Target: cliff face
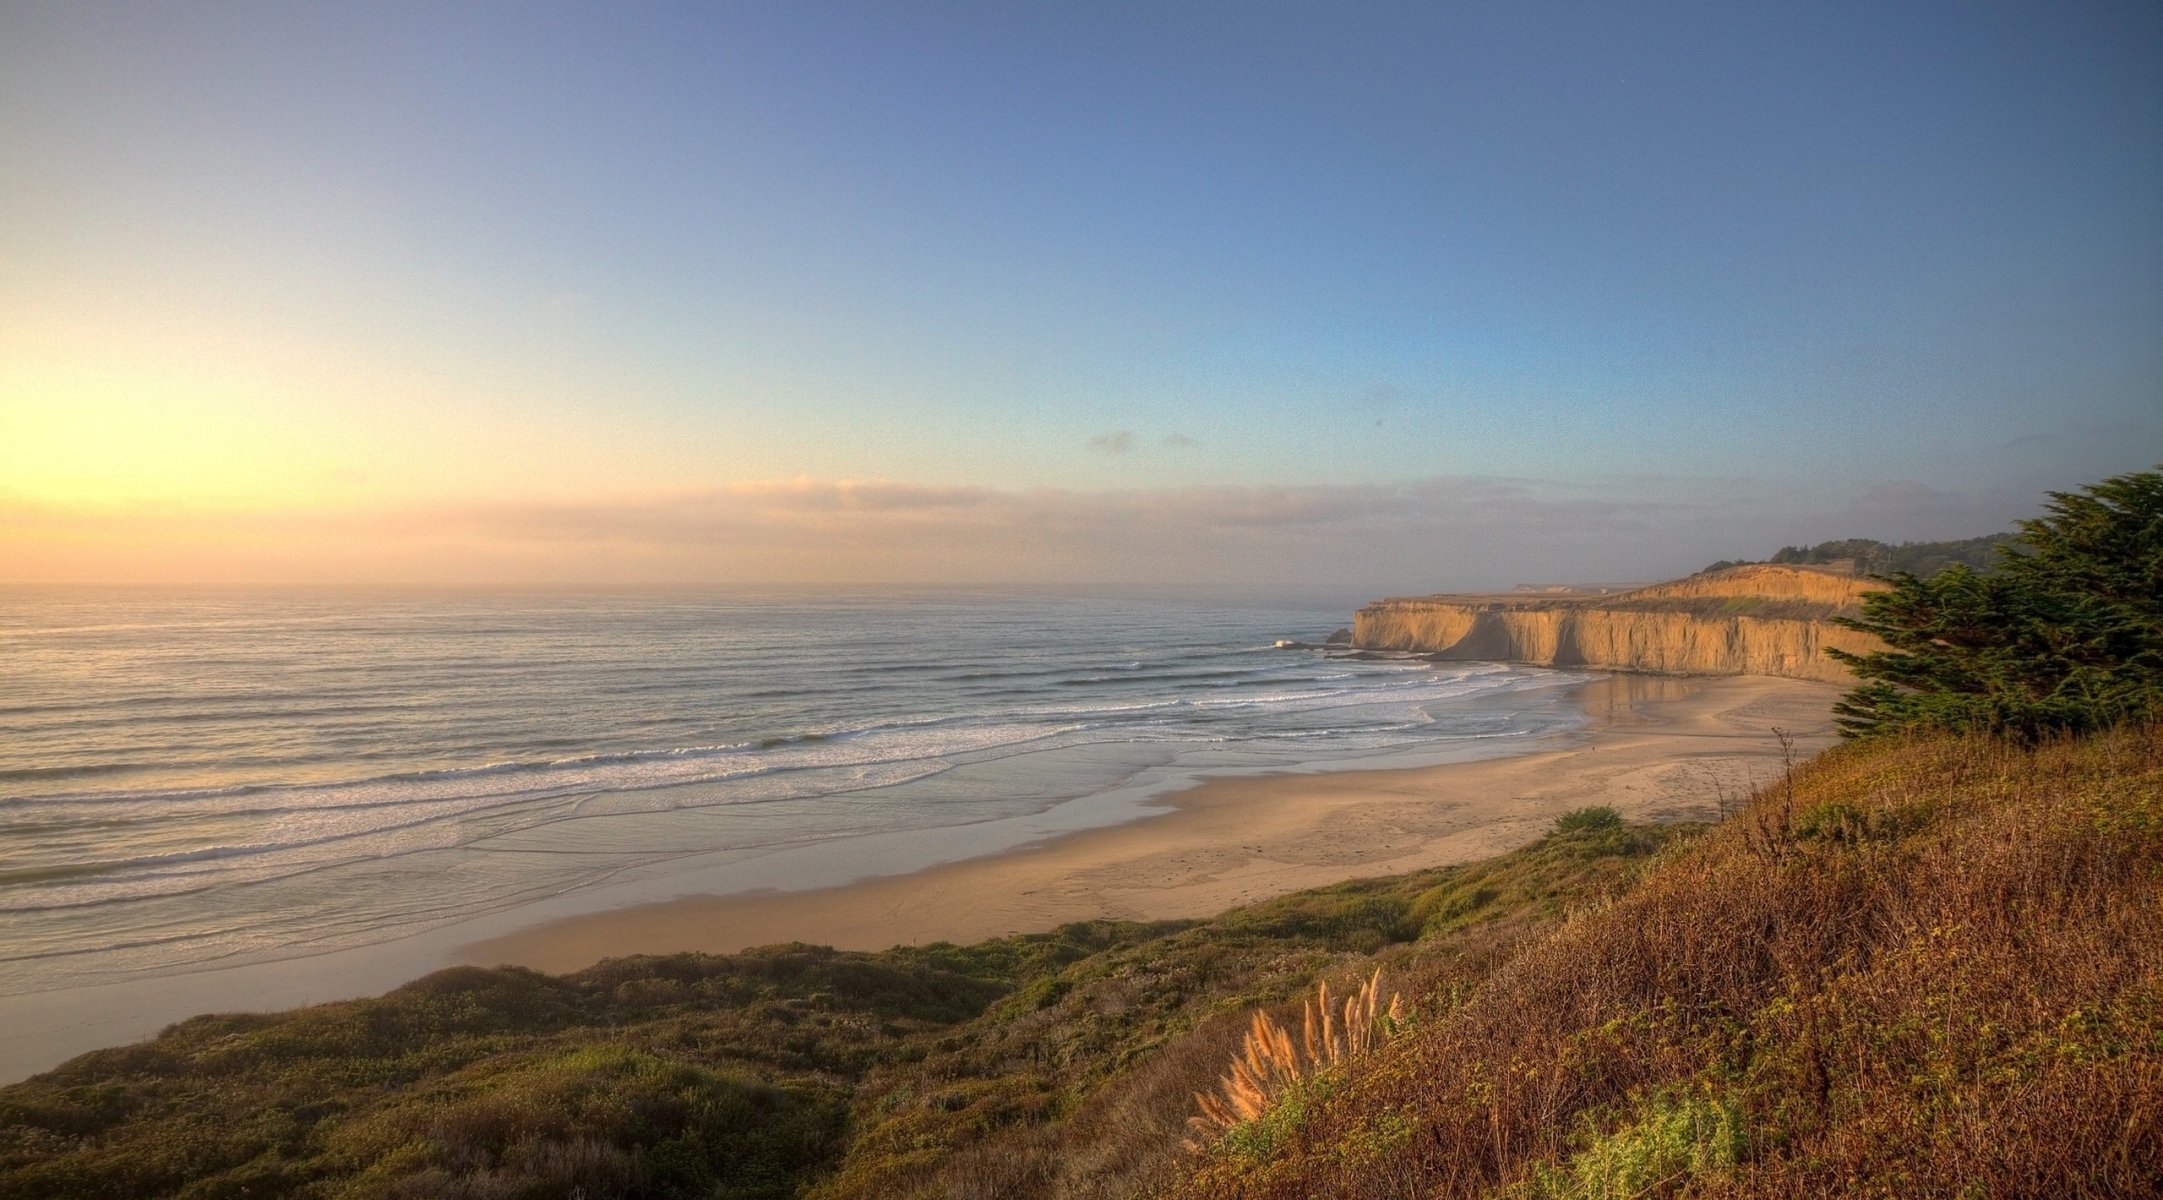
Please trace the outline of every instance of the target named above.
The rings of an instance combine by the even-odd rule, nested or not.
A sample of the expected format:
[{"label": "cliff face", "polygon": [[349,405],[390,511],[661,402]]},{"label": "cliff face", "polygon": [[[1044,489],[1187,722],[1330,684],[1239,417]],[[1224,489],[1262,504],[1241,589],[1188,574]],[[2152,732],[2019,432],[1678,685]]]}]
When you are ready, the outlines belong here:
[{"label": "cliff face", "polygon": [[1355,614],[1354,644],[1361,648],[1428,652],[1449,660],[1478,660],[1679,674],[1758,674],[1841,682],[1852,678],[1846,668],[1823,653],[1828,646],[1862,654],[1883,647],[1875,638],[1831,624],[1826,618],[1854,611],[1873,583],[1828,573],[1787,567],[1747,566],[1610,596],[1588,597],[1441,596],[1377,601]]}]

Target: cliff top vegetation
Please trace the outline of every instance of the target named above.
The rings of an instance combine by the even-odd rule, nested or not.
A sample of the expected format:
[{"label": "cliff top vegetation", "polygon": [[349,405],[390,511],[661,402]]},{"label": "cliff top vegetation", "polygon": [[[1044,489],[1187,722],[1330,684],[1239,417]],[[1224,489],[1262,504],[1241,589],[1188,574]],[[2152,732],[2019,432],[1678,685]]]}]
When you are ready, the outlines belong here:
[{"label": "cliff top vegetation", "polygon": [[1635,587],[1625,591],[1450,594],[1382,599],[1365,606],[1362,611],[1415,610],[1438,603],[1481,610],[1550,611],[1580,610],[1666,612],[1703,616],[1749,615],[1763,619],[1818,620],[1859,610],[1863,596],[1884,586],[1875,581],[1808,565],[1737,564],[1679,579]]},{"label": "cliff top vegetation", "polygon": [[1894,544],[1866,538],[1835,539],[1808,546],[1784,546],[1767,560],[1722,560],[1705,567],[1699,574],[1759,563],[1783,565],[1822,565],[1851,564],[1857,575],[1882,576],[1905,572],[1927,577],[1956,564],[1987,572],[1998,564],[1998,547],[2014,540],[2017,535],[2009,532],[1947,541],[1910,541]]}]

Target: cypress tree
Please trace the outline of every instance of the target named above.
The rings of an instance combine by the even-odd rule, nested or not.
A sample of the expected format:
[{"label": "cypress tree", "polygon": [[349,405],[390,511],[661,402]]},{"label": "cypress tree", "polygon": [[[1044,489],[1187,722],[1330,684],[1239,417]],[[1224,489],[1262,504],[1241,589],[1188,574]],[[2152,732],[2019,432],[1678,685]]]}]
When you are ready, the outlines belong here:
[{"label": "cypress tree", "polygon": [[2054,732],[2085,732],[2132,720],[2163,718],[2163,468],[2113,477],[2073,493],[2052,492],[2043,517],[2021,522],[2019,538],[2000,547],[2000,569],[1988,576],[1957,564],[1926,578],[1904,572],[1887,577],[1890,588],[1865,598],[1860,616],[1835,620],[1883,639],[1889,649],[1862,655],[1828,651],[1853,669],[1860,683],[1833,707],[1843,735],[1861,738],[1919,728],[1991,730],[2030,740]]}]

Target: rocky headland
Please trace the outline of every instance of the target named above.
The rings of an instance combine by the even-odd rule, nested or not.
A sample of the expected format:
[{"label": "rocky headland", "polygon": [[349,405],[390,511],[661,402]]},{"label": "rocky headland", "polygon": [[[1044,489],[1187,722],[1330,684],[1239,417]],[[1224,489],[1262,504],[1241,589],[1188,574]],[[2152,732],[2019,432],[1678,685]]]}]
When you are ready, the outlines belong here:
[{"label": "rocky headland", "polygon": [[1832,617],[1858,613],[1863,595],[1882,586],[1873,580],[1822,568],[1757,564],[1733,567],[1623,592],[1540,592],[1383,599],[1358,610],[1353,627],[1353,644],[1360,649],[1423,652],[1443,661],[1490,661],[1686,675],[1762,675],[1839,682],[1850,679],[1848,668],[1824,653],[1828,647],[1862,654],[1882,647],[1875,637],[1831,623]]}]

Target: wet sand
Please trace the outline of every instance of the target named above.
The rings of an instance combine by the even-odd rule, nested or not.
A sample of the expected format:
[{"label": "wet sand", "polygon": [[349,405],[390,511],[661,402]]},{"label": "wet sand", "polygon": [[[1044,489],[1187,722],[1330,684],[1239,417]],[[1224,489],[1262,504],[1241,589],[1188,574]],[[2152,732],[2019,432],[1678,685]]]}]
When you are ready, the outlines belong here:
[{"label": "wet sand", "polygon": [[1569,809],[1607,803],[1633,820],[1711,818],[1723,792],[1732,798],[1780,775],[1787,755],[1775,729],[1788,733],[1796,761],[1834,741],[1829,710],[1837,685],[1758,677],[1678,679],[1617,675],[1586,684],[1581,696],[1593,723],[1581,746],[1516,757],[1427,767],[1216,778],[1162,799],[1169,813],[1133,823],[1073,833],[1006,852],[834,887],[697,896],[585,914],[468,944],[457,952],[463,962],[571,971],[611,956],[685,951],[732,952],[749,946],[794,941],[861,949],[940,941],[965,942],[1096,918],[1144,920],[1209,916],[1232,906],[1299,889],[1477,859],[1527,843]]}]

